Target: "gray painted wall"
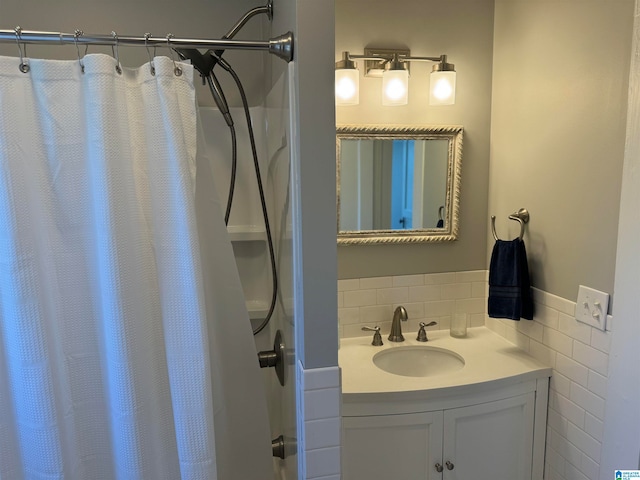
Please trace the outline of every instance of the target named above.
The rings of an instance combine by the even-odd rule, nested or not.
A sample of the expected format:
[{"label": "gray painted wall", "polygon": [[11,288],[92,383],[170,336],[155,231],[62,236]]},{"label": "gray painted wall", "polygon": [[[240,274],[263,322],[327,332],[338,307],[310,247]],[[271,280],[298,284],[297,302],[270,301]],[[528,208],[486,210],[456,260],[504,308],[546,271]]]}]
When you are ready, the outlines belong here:
[{"label": "gray painted wall", "polygon": [[488,214],[487,209],[488,187],[492,51],[493,47],[493,0],[402,0],[402,8],[398,8],[398,3],[384,0],[336,0],[336,34],[335,59],[339,59],[343,50],[361,54],[365,47],[410,48],[413,56],[425,56],[447,54],[457,70],[456,106],[432,107],[428,106],[428,81],[431,63],[412,63],[408,106],[382,107],[380,98],[381,80],[362,77],[363,65],[359,65],[361,73],[360,86],[360,106],[337,107],[336,119],[338,124],[384,124],[401,125],[456,124],[464,126],[464,142],[459,240],[440,244],[345,246],[338,247],[338,278],[348,278],[485,269],[486,262]]},{"label": "gray painted wall", "polygon": [[580,284],[613,293],[619,205],[625,137],[626,108],[633,15],[633,0],[575,0],[559,2],[496,0],[495,25],[489,211],[497,216],[497,228],[500,236],[515,236],[520,229],[515,222],[508,221],[507,215],[521,207],[527,207],[532,215],[525,239],[534,287],[574,301]]},{"label": "gray painted wall", "polygon": [[296,10],[295,83],[298,118],[296,139],[298,148],[294,178],[294,222],[294,249],[294,259],[303,283],[296,283],[296,327],[298,354],[304,369],[337,366],[338,360],[336,251],[335,230],[337,215],[335,203],[335,126],[333,57],[334,19],[334,0],[296,0]]}]

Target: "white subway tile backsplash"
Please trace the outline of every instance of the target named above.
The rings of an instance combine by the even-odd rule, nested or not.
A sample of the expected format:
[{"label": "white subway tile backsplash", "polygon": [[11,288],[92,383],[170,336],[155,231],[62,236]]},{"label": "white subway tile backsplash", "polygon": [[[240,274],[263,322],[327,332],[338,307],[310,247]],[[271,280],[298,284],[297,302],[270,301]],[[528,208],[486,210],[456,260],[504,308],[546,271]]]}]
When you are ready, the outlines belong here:
[{"label": "white subway tile backsplash", "polygon": [[405,287],[423,285],[424,283],[424,274],[418,275],[410,275],[394,276],[392,284],[393,287]]},{"label": "white subway tile backsplash", "polygon": [[486,299],[474,298],[467,298],[465,299],[461,299],[455,300],[455,313],[467,313],[471,314],[478,313],[483,313],[486,311],[486,307],[487,303]]},{"label": "white subway tile backsplash", "polygon": [[441,292],[441,299],[446,300],[452,300],[461,299],[472,298],[472,293],[471,283],[455,283],[451,284],[442,285]]},{"label": "white subway tile backsplash", "polygon": [[567,425],[568,421],[561,413],[550,407],[548,410],[548,426],[552,428],[566,438],[567,432]]},{"label": "white subway tile backsplash", "polygon": [[338,366],[305,370],[301,362],[297,362],[296,379],[298,401],[296,407],[299,418],[305,420],[298,424],[298,434],[297,445],[300,458],[302,474],[305,479],[310,480],[330,479],[335,480],[340,478],[341,395],[340,384],[340,370]]},{"label": "white subway tile backsplash", "polygon": [[472,282],[472,289],[471,294],[472,298],[481,298],[486,299],[487,295],[486,288],[487,287],[486,282],[482,281],[483,282]]},{"label": "white subway tile backsplash", "polygon": [[554,469],[561,474],[565,473],[564,472],[565,464],[565,458],[561,455],[553,448],[549,447],[547,450],[547,462],[550,467]]},{"label": "white subway tile backsplash", "polygon": [[391,288],[393,285],[393,277],[374,277],[370,278],[360,278],[360,289],[372,289]]},{"label": "white subway tile backsplash", "polygon": [[555,367],[556,357],[556,351],[550,348],[535,340],[531,339],[529,346],[529,353],[535,358],[541,362],[552,367]]},{"label": "white subway tile backsplash", "polygon": [[536,304],[535,311],[534,320],[549,328],[556,330],[558,329],[558,322],[559,312],[549,307],[545,306],[541,304]]},{"label": "white subway tile backsplash", "polygon": [[491,330],[504,338],[506,335],[506,327],[501,320],[496,318],[486,317],[485,320],[485,325]]},{"label": "white subway tile backsplash", "polygon": [[601,442],[603,438],[604,428],[603,421],[599,419],[587,412],[586,411],[585,418],[585,432],[597,440]]},{"label": "white subway tile backsplash", "polygon": [[553,408],[564,418],[573,424],[583,428],[584,425],[585,413],[585,409],[575,403],[562,395],[556,393],[550,396],[553,400]]},{"label": "white subway tile backsplash", "polygon": [[315,390],[307,390],[305,387],[304,398],[304,415],[305,421],[324,419],[336,416],[336,412],[340,412],[340,401],[339,388],[331,388]]},{"label": "white subway tile backsplash", "polygon": [[594,348],[577,341],[575,341],[573,349],[573,359],[588,367],[588,368],[606,376],[608,373],[608,355]]},{"label": "white subway tile backsplash", "polygon": [[[407,312],[409,319],[425,319],[425,310],[423,302],[407,303],[401,303],[405,308]],[[401,304],[393,304],[391,310],[396,310],[394,309]]]},{"label": "white subway tile backsplash", "polygon": [[469,326],[472,327],[480,327],[485,325],[485,314],[483,313],[477,313],[475,314],[470,314],[469,317]]},{"label": "white subway tile backsplash", "polygon": [[553,329],[545,327],[542,342],[550,348],[568,357],[571,357],[573,350],[573,340],[572,338]]},{"label": "white subway tile backsplash", "polygon": [[306,440],[305,445],[307,450],[334,447],[340,446],[341,424],[340,418],[336,417],[326,419],[309,421],[305,422],[305,431]]},{"label": "white subway tile backsplash", "polygon": [[326,476],[335,475],[340,473],[340,447],[329,447],[331,448],[315,449],[311,450],[307,449],[305,462],[306,464],[306,480],[316,480]]},{"label": "white subway tile backsplash", "polygon": [[584,365],[577,362],[559,353],[558,352],[556,359],[556,369],[562,374],[579,384],[586,387],[588,384],[588,368]]},{"label": "white subway tile backsplash", "polygon": [[390,304],[405,303],[409,301],[409,289],[406,287],[394,287],[392,288],[385,288],[377,290],[377,304],[381,305],[384,304]]},{"label": "white subway tile backsplash", "polygon": [[419,302],[436,301],[441,300],[441,285],[423,285],[421,286],[415,286],[409,287],[409,302]]},{"label": "white subway tile backsplash", "polygon": [[376,305],[374,306],[370,306],[360,307],[360,311],[359,318],[361,323],[369,325],[374,324],[378,324],[382,322],[386,322],[391,321],[393,313],[393,309],[391,305]]},{"label": "white subway tile backsplash", "polygon": [[340,387],[341,383],[341,373],[339,367],[326,367],[322,368],[316,368],[309,370],[305,370],[306,374],[304,377],[304,388],[306,391],[313,390],[333,388]]},{"label": "white subway tile backsplash", "polygon": [[447,300],[445,301],[435,301],[425,302],[425,315],[427,318],[441,316],[449,316],[453,314],[455,305],[455,302],[451,300]]},{"label": "white subway tile backsplash", "polygon": [[554,370],[550,383],[550,387],[559,393],[567,398],[571,397],[570,396],[571,386],[571,380],[558,372]]},{"label": "white subway tile backsplash", "polygon": [[558,433],[552,430],[551,439],[551,445],[558,453],[564,457],[566,461],[565,466],[571,464],[579,464],[581,460],[582,452],[566,438],[562,436]]},{"label": "white subway tile backsplash", "polygon": [[359,323],[360,319],[360,307],[349,307],[347,308],[338,308],[338,321],[340,325],[344,325],[356,323]]},{"label": "white subway tile backsplash", "polygon": [[589,344],[590,343],[592,327],[583,323],[579,322],[572,316],[563,313],[559,313],[559,325],[558,330],[563,333],[585,344]]},{"label": "white subway tile backsplash", "polygon": [[543,333],[544,327],[540,323],[533,321],[525,320],[515,321],[515,328],[521,333],[527,336],[531,339],[539,342],[543,342]]},{"label": "white subway tile backsplash", "polygon": [[470,271],[456,272],[455,281],[460,283],[471,282],[486,282],[486,270],[477,270],[475,271]]},{"label": "white subway tile backsplash", "polygon": [[[550,407],[548,415],[548,435],[545,480],[598,480],[603,424],[607,380],[608,356],[610,349],[610,334],[578,322],[574,319],[575,303],[536,289],[532,289],[535,303],[535,322],[543,327],[542,344],[531,338],[529,342],[529,353],[554,367],[550,387]],[[500,322],[487,318],[485,322],[488,328],[509,339],[514,334]]]},{"label": "white subway tile backsplash", "polygon": [[360,288],[360,280],[358,279],[341,279],[343,280],[338,280],[338,290],[339,292],[344,291],[355,290],[359,290]]},{"label": "white subway tile backsplash", "polygon": [[523,350],[527,352],[529,351],[529,345],[530,339],[525,335],[517,331],[517,329],[507,325],[507,327],[505,330],[505,338],[509,341],[517,346]]},{"label": "white subway tile backsplash", "polygon": [[605,402],[603,398],[596,395],[579,385],[573,383],[571,391],[571,400],[593,416],[602,420],[604,418]]},{"label": "white subway tile backsplash", "polygon": [[371,305],[377,305],[377,289],[369,289],[367,290],[362,290],[344,291],[344,307],[355,307]]},{"label": "white subway tile backsplash", "polygon": [[606,398],[607,384],[607,377],[604,376],[594,371],[590,371],[588,381],[588,390],[602,398]]},{"label": "white subway tile backsplash", "polygon": [[562,471],[556,470],[555,466],[553,466],[549,465],[547,469],[545,471],[545,480],[566,480],[564,476],[565,471],[564,467],[564,463],[562,466]]},{"label": "white subway tile backsplash", "polygon": [[444,284],[455,283],[456,279],[456,275],[455,271],[450,273],[424,274],[424,283],[427,285],[437,284],[441,285]]},{"label": "white subway tile backsplash", "polygon": [[582,452],[586,454],[596,462],[600,462],[601,448],[601,443],[590,436],[581,429],[570,423],[568,426],[568,434],[567,439]]},{"label": "white subway tile backsplash", "polygon": [[598,480],[600,468],[598,463],[593,460],[587,455],[583,454],[579,468],[590,480]]},{"label": "white subway tile backsplash", "polygon": [[598,329],[592,328],[590,345],[595,348],[603,352],[608,354],[610,351],[611,334],[608,330],[604,332]]},{"label": "white subway tile backsplash", "polygon": [[587,476],[582,473],[576,466],[567,462],[565,470],[565,478],[568,480],[591,480]]},{"label": "white subway tile backsplash", "polygon": [[573,317],[575,313],[575,302],[562,298],[539,289],[533,288],[532,290],[534,294],[534,299],[537,303],[541,303],[559,312]]}]

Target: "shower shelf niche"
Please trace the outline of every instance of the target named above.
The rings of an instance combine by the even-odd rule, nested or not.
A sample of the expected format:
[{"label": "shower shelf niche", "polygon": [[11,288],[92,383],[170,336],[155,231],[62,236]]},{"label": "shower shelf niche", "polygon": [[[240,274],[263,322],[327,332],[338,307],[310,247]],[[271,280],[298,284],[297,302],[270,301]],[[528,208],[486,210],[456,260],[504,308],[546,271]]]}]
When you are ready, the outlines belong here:
[{"label": "shower shelf niche", "polygon": [[232,242],[252,242],[267,241],[267,236],[264,228],[256,225],[230,225],[226,227],[229,238]]},{"label": "shower shelf niche", "polygon": [[257,300],[247,300],[246,305],[249,315],[249,319],[260,319],[265,318],[269,310],[269,303]]},{"label": "shower shelf niche", "polygon": [[226,227],[229,237],[229,239],[233,242],[266,241],[266,231],[263,226],[247,225],[231,225]]}]

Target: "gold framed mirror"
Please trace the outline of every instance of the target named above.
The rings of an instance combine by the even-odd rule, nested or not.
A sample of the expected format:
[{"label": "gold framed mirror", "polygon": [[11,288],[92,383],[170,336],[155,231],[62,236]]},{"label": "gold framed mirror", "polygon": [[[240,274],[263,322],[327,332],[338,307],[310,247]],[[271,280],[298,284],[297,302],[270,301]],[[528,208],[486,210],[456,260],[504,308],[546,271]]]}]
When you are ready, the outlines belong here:
[{"label": "gold framed mirror", "polygon": [[340,125],[336,130],[337,190],[337,240],[339,245],[395,243],[440,242],[456,240],[458,234],[463,126],[408,126]]}]

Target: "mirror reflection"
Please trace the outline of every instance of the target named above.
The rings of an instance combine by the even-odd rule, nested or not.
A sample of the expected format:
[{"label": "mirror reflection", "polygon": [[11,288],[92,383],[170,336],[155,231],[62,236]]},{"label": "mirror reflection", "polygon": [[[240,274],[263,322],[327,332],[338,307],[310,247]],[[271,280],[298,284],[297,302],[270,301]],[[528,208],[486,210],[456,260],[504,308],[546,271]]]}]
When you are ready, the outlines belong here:
[{"label": "mirror reflection", "polygon": [[400,139],[387,140],[381,139],[343,139],[341,143],[340,210],[340,231],[381,230],[398,230],[432,228],[443,228],[448,160],[448,139],[424,140]]},{"label": "mirror reflection", "polygon": [[373,127],[340,127],[337,138],[338,243],[373,243],[414,241],[438,241],[455,240],[457,233],[457,217],[462,131],[462,127],[395,128]]}]

